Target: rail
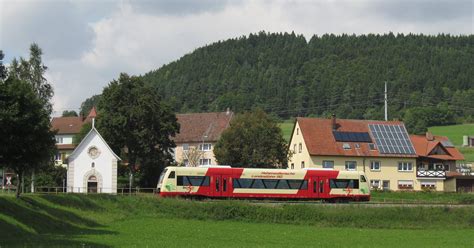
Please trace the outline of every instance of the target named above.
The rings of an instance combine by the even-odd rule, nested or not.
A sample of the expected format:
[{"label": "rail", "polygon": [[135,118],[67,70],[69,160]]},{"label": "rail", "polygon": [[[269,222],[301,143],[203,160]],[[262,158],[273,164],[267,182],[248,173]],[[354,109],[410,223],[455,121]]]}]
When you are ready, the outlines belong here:
[{"label": "rail", "polygon": [[418,170],[417,173],[417,177],[432,177],[436,178],[441,177],[446,177],[446,173],[445,171],[441,171],[427,170],[426,171]]}]

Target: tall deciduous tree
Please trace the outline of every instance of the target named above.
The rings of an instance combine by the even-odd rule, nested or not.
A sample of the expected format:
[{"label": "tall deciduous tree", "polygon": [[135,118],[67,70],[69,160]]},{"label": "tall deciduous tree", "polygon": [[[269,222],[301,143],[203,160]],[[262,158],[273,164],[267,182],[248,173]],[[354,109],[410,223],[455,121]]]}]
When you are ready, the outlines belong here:
[{"label": "tall deciduous tree", "polygon": [[147,186],[156,185],[160,170],[166,162],[172,159],[172,149],[175,145],[171,138],[179,129],[176,117],[169,106],[161,101],[161,97],[157,94],[155,90],[145,86],[141,78],[133,76],[131,77],[126,74],[121,74],[118,80],[112,81],[104,90],[98,106],[99,112],[99,117],[97,121],[97,125],[104,137],[114,150],[118,152],[123,149],[127,151],[126,156],[128,159],[130,174],[130,187],[132,187],[133,178],[136,168],[140,168],[142,178],[147,178],[147,180],[141,182]]},{"label": "tall deciduous tree", "polygon": [[78,116],[77,112],[73,110],[69,111],[70,110],[66,110],[62,112],[62,117],[76,117]]},{"label": "tall deciduous tree", "polygon": [[44,101],[36,93],[34,88],[31,84],[15,78],[9,78],[4,82],[0,82],[0,137],[2,137],[2,142],[0,142],[0,163],[11,169],[18,175],[17,186],[17,197],[19,197],[21,192],[20,187],[24,174],[53,162],[52,159],[55,149],[54,133],[50,129],[49,112],[44,106]]},{"label": "tall deciduous tree", "polygon": [[281,130],[277,125],[277,123],[261,110],[258,109],[251,112],[247,112],[236,116],[231,122],[229,128],[224,131],[221,137],[215,146],[214,151],[216,158],[220,164],[230,165],[233,167],[251,167],[256,168],[279,167],[286,167],[288,160],[288,153],[287,144],[282,135]]},{"label": "tall deciduous tree", "polygon": [[4,55],[2,50],[0,50],[0,81],[5,79],[7,75],[7,71],[5,66],[3,65],[3,61]]},{"label": "tall deciduous tree", "polygon": [[50,115],[52,111],[52,106],[50,101],[54,93],[51,85],[46,79],[44,75],[47,69],[47,67],[43,64],[41,56],[42,56],[42,51],[40,47],[34,42],[30,47],[30,56],[28,60],[21,58],[19,63],[15,58],[10,65],[10,76],[27,82],[32,85],[34,90],[39,97],[43,101],[43,105]]},{"label": "tall deciduous tree", "polygon": [[83,102],[81,103],[80,112],[79,114],[83,116],[87,116],[93,107],[98,105],[101,95],[93,95],[92,97],[88,98]]}]

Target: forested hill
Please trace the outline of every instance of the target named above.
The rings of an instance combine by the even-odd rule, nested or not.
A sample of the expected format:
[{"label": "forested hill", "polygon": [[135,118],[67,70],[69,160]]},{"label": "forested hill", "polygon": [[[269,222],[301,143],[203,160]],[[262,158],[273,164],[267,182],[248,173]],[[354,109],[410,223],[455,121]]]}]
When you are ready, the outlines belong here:
[{"label": "forested hill", "polygon": [[148,73],[143,76],[146,81],[154,85],[161,94],[174,105],[178,112],[223,111],[228,107],[237,112],[259,106],[266,111],[285,118],[296,116],[318,116],[336,113],[340,118],[373,119],[382,119],[384,82],[388,81],[390,118],[403,118],[407,109],[417,107],[442,108],[455,118],[472,119],[474,108],[474,79],[473,64],[474,35],[460,36],[440,35],[436,36],[416,35],[395,35],[391,33],[384,35],[332,35],[314,36],[308,41],[302,35],[261,32],[244,37],[222,41],[200,48],[176,61]]}]

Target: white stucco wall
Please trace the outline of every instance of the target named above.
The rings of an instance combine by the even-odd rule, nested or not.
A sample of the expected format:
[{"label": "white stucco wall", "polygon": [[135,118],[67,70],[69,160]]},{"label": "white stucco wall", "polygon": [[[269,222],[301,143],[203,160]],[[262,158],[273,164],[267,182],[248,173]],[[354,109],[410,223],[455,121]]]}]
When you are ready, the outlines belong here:
[{"label": "white stucco wall", "polygon": [[75,135],[71,134],[57,134],[59,135],[55,135],[56,140],[58,140],[58,138],[62,138],[62,143],[56,143],[59,144],[72,144],[73,142],[73,136]]},{"label": "white stucco wall", "polygon": [[[87,192],[87,180],[89,176],[94,175],[97,177],[98,185],[98,193],[116,193],[117,183],[117,159],[104,142],[96,132],[92,132],[85,139],[76,149],[74,153],[69,157],[68,180],[68,192],[83,193]],[[95,159],[88,155],[88,149],[93,146],[97,147],[101,154]],[[92,163],[94,163],[94,167],[92,167]]]}]

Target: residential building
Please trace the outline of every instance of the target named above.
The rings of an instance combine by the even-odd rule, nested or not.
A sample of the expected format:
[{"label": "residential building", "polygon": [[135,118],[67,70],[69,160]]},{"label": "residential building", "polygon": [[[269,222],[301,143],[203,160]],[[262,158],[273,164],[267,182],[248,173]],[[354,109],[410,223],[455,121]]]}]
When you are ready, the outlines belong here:
[{"label": "residential building", "polygon": [[461,191],[474,192],[474,175],[471,175],[472,169],[466,166],[464,162],[465,158],[456,148],[447,137],[441,136],[434,136],[430,133],[426,133],[426,135],[410,135],[410,137],[414,146],[418,156],[417,160],[416,173],[417,179],[420,180],[422,189],[433,189],[451,192]]},{"label": "residential building", "polygon": [[51,124],[51,129],[57,131],[55,136],[56,142],[57,152],[55,156],[55,161],[56,165],[60,165],[66,167],[66,160],[76,147],[73,143],[73,137],[80,132],[81,129],[84,124],[92,121],[97,115],[95,107],[93,107],[87,117],[82,116],[74,117],[53,117]]},{"label": "residential building", "polygon": [[[416,172],[417,155],[403,123],[398,121],[383,121],[349,120],[337,119],[334,115],[332,119],[312,118],[297,118],[295,123],[290,142],[290,150],[293,154],[289,162],[289,169],[312,168],[321,168],[341,170],[355,170],[364,171],[373,189],[388,190],[421,190],[423,179],[417,179]],[[443,182],[436,186],[436,190],[443,190]]]},{"label": "residential building", "polygon": [[234,112],[228,111],[226,112],[200,113],[177,114],[177,119],[180,126],[180,131],[174,138],[177,147],[175,149],[174,154],[174,158],[177,163],[186,166],[215,165],[217,164],[213,150],[216,143],[224,130],[229,126]]}]

